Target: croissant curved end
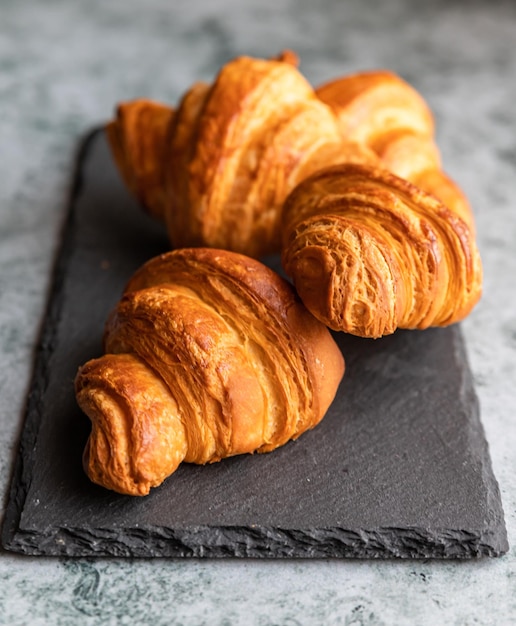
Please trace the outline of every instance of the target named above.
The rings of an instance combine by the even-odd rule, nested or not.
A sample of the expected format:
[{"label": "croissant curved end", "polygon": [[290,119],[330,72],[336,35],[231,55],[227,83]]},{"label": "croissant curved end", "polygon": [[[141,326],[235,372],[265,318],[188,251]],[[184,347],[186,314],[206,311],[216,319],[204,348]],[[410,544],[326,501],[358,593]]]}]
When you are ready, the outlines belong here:
[{"label": "croissant curved end", "polygon": [[334,247],[309,243],[310,237],[317,237],[317,232],[321,227],[320,221],[312,220],[300,225],[307,242],[305,247],[299,242],[299,248],[288,256],[288,268],[301,299],[307,308],[321,321],[331,329],[365,337],[378,337],[393,333],[395,329],[399,304],[403,296],[402,290],[396,286],[392,277],[392,256],[365,229],[361,231],[339,219],[331,226],[325,223],[325,229],[339,231]]},{"label": "croissant curved end", "polygon": [[79,406],[91,420],[92,430],[83,454],[83,465],[87,475],[93,482],[122,494],[133,495],[145,495],[173,472],[184,458],[186,453],[186,441],[183,427],[176,411],[177,407],[163,383],[140,361],[132,355],[108,355],[90,361],[80,368],[75,381],[76,395]]},{"label": "croissant curved end", "polygon": [[121,175],[128,188],[149,214],[163,221],[165,208],[164,169],[166,149],[167,131],[174,118],[174,109],[166,105],[146,99],[139,99],[118,104],[115,118],[106,125],[105,131],[114,160]]}]

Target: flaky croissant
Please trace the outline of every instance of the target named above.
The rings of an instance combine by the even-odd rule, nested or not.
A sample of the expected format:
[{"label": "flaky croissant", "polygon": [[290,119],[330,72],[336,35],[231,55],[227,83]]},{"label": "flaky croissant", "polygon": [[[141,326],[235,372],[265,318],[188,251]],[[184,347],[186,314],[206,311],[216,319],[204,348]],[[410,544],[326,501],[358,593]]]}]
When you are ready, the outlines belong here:
[{"label": "flaky croissant", "polygon": [[434,140],[433,116],[422,96],[399,76],[388,71],[363,72],[342,77],[313,90],[298,70],[296,54],[289,51],[269,60],[240,57],[226,64],[211,85],[196,83],[186,92],[177,109],[145,99],[119,104],[116,118],[107,125],[106,131],[117,164],[129,188],[149,212],[166,223],[172,247],[209,246],[234,250],[255,257],[280,250],[279,223],[283,202],[290,191],[307,176],[323,167],[347,162],[380,165],[435,195],[474,229],[473,219],[468,201],[458,186],[442,171],[439,151]]},{"label": "flaky croissant", "polygon": [[408,180],[439,199],[474,230],[474,221],[470,205],[462,190],[442,171],[440,154],[434,138],[434,118],[426,102],[416,90],[399,76],[389,71],[382,70],[351,74],[324,84],[316,89],[317,96],[332,108],[338,119],[341,134],[348,141],[358,143],[374,152],[379,158],[383,167],[400,177]]},{"label": "flaky croissant", "polygon": [[448,325],[465,318],[481,295],[482,267],[474,236],[468,224],[433,196],[382,168],[363,165],[341,165],[319,171],[300,184],[287,198],[283,215],[283,230],[284,240],[282,260],[286,273],[291,276],[301,299],[313,314],[331,328],[366,337],[379,337],[393,332],[398,328],[423,328]]},{"label": "flaky croissant", "polygon": [[308,313],[289,284],[262,263],[232,252],[198,248],[176,250],[150,260],[131,278],[119,303],[107,322],[104,341],[106,354],[81,366],[75,381],[78,403],[91,420],[93,427],[84,452],[84,468],[92,481],[123,494],[145,495],[173,472],[182,461],[201,464],[210,463],[232,455],[271,451],[316,425],[322,419],[334,397],[344,371],[343,356],[327,328]]},{"label": "flaky croissant", "polygon": [[212,85],[197,82],[187,91],[176,110],[147,100],[139,100],[119,105],[116,118],[107,127],[107,134],[116,161],[127,184],[153,215],[165,221],[172,247],[205,246],[228,249],[254,257],[280,251],[279,217],[284,200],[298,182],[321,167],[338,162],[378,160],[368,147],[342,140],[334,112],[316,96],[314,90],[297,69],[297,57],[288,51],[277,58],[268,60],[240,57],[223,66]]}]

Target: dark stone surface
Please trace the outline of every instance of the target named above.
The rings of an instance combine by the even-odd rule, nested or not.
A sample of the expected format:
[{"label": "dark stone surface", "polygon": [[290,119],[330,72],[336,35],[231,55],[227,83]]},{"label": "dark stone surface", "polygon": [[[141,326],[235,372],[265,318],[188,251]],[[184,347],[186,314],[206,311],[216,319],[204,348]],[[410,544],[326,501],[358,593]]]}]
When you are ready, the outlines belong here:
[{"label": "dark stone surface", "polygon": [[271,454],[236,457],[205,467],[185,465],[145,499],[117,495],[90,483],[81,469],[81,455],[90,424],[74,403],[73,381],[78,365],[101,353],[100,341],[104,322],[131,273],[145,260],[168,248],[163,230],[138,209],[121,184],[101,133],[93,133],[81,150],[77,177],[39,353],[2,536],[5,548],[27,554],[68,555],[253,557],[460,558],[502,555],[508,548],[499,490],[493,473],[459,326],[418,332],[399,332],[375,342],[342,335],[337,337],[347,362],[347,372],[335,401],[321,425]]}]

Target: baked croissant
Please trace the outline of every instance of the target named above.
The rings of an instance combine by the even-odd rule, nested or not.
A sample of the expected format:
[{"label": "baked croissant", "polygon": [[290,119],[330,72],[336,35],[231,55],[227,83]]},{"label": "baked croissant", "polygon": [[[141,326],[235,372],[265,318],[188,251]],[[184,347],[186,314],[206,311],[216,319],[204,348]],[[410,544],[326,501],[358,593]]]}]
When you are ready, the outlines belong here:
[{"label": "baked croissant", "polygon": [[284,239],[282,263],[307,308],[330,328],[365,337],[379,337],[393,332],[398,328],[422,329],[431,326],[445,326],[464,319],[481,295],[482,267],[474,236],[467,224],[432,195],[381,168],[363,165],[341,165],[319,171],[300,184],[287,198],[283,215],[283,231]]},{"label": "baked croissant", "polygon": [[212,85],[197,82],[186,92],[176,110],[148,100],[138,100],[118,105],[116,118],[108,124],[106,130],[115,160],[128,186],[151,214],[165,222],[172,247],[205,246],[228,249],[256,257],[279,251],[281,239],[279,228],[281,208],[288,193],[304,178],[324,166],[342,162],[378,162],[376,154],[362,143],[351,142],[340,134],[337,119],[331,108],[319,99],[311,86],[297,69],[297,58],[293,52],[285,52],[278,57],[268,60],[240,57],[223,66]]},{"label": "baked croissant", "polygon": [[464,193],[441,169],[441,157],[434,139],[434,122],[432,113],[422,96],[410,85],[394,73],[387,71],[371,71],[348,75],[325,84],[316,89],[317,96],[332,108],[338,118],[341,135],[348,141],[359,143],[371,150],[379,157],[382,166],[398,176],[406,179],[439,198],[447,207],[458,215],[474,230],[474,223],[471,208]]},{"label": "baked croissant", "polygon": [[210,463],[232,455],[271,451],[316,425],[322,419],[334,397],[344,371],[343,356],[327,328],[306,311],[289,283],[261,263],[233,252],[198,248],[176,250],[150,260],[131,278],[120,301],[107,323],[104,340],[106,354],[81,366],[75,381],[77,402],[92,421],[92,430],[84,452],[84,468],[92,481],[123,494],[144,495],[175,471],[182,461],[200,464]]}]

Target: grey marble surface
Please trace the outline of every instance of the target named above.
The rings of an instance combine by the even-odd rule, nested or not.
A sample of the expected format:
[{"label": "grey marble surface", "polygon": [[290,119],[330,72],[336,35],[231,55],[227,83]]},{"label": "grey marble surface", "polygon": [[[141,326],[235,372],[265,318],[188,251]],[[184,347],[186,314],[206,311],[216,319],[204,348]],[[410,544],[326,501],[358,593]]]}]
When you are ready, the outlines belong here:
[{"label": "grey marble surface", "polygon": [[504,558],[469,562],[397,562],[303,561],[299,562],[79,560],[27,558],[0,552],[0,623],[14,625],[84,624],[253,624],[264,626],[275,624],[516,624],[516,432],[513,419],[516,375],[516,213],[514,202],[516,195],[516,3],[447,0],[419,3],[408,0],[339,2],[335,0],[226,0],[72,1],[0,0],[0,364],[0,501],[4,509],[38,335],[48,292],[51,268],[59,240],[78,140],[85,132],[110,116],[115,102],[143,95],[172,102],[196,79],[210,80],[220,65],[239,53],[268,56],[288,47],[300,53],[303,73],[315,84],[354,70],[385,67],[400,73],[422,92],[435,113],[439,142],[447,171],[464,187],[474,207],[485,270],[484,298],[463,325],[495,472],[500,484],[511,550]]}]

